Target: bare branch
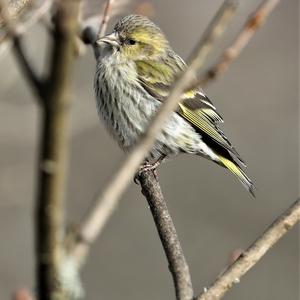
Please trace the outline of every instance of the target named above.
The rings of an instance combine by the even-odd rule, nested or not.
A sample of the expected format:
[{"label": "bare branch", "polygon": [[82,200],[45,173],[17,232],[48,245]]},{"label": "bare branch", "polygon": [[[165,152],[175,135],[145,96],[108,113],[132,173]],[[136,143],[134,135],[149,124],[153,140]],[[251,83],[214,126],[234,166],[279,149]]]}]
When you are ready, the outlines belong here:
[{"label": "bare branch", "polygon": [[[81,36],[84,43],[87,44],[93,44],[97,37],[98,36],[102,36],[105,34],[109,20],[113,17],[121,13],[124,13],[129,6],[129,5],[132,0],[107,0],[101,7],[101,11],[99,8],[87,1],[82,2],[82,9],[81,24],[82,32]],[[98,3],[97,0],[93,2]],[[86,4],[89,3],[89,5]]]},{"label": "bare branch", "polygon": [[69,113],[69,108],[71,100],[70,89],[71,78],[70,73],[74,58],[74,42],[77,32],[77,18],[79,1],[68,0],[57,2],[54,18],[54,29],[53,34],[54,40],[50,63],[50,72],[44,87],[42,103],[43,103],[42,126],[39,163],[38,186],[35,215],[37,268],[37,287],[39,298],[44,300],[63,299],[58,297],[65,293],[61,285],[60,278],[63,255],[64,219],[65,183],[65,178],[68,146],[67,132]]},{"label": "bare branch", "polygon": [[33,69],[32,64],[28,60],[25,54],[23,49],[21,40],[20,33],[17,28],[15,21],[10,18],[6,5],[4,0],[0,0],[0,13],[3,21],[4,27],[5,25],[7,31],[7,35],[13,40],[14,48],[14,52],[18,61],[20,66],[25,74],[25,77],[29,82],[39,97],[42,97],[43,85],[43,81],[40,79],[38,77]]},{"label": "bare branch", "polygon": [[20,37],[26,32],[35,24],[45,16],[47,12],[49,12],[50,9],[52,4],[52,0],[44,0],[42,4],[39,7],[30,9],[33,10],[27,20],[25,20],[22,22],[17,22],[17,18],[15,21],[11,16],[11,13],[9,13],[10,5],[7,9],[6,17],[2,18],[2,25],[7,26],[7,19],[9,19],[11,24],[13,22],[14,26],[13,31],[13,35],[8,31],[0,36],[0,58],[3,57],[3,56],[12,45],[13,43],[10,42],[11,38],[16,37]]},{"label": "bare branch", "polygon": [[115,0],[107,0],[102,16],[101,21],[102,19],[98,34],[98,36],[104,36],[105,33],[107,29],[108,23],[110,19],[110,13],[112,9],[113,4]]},{"label": "bare branch", "polygon": [[151,148],[157,135],[160,131],[168,117],[178,104],[178,101],[184,90],[193,79],[197,71],[203,64],[206,57],[210,51],[214,42],[221,34],[236,10],[235,1],[225,1],[216,16],[209,26],[201,40],[196,47],[191,57],[187,68],[175,82],[168,98],[163,104],[139,143],[128,157],[101,195],[99,195],[81,225],[79,232],[79,242],[75,248],[75,256],[80,260],[84,259],[89,247],[89,244],[93,242],[100,233],[115,209],[118,203],[120,197],[127,187],[141,163]]},{"label": "bare branch", "polygon": [[232,287],[234,283],[239,281],[242,276],[257,263],[268,250],[300,220],[300,199],[298,199],[280,216],[276,219],[274,223],[270,225],[268,229],[227,269],[206,291],[194,300],[216,300],[221,299],[228,290]]},{"label": "bare branch", "polygon": [[105,34],[109,20],[111,16],[111,12],[113,11],[113,4],[116,2],[113,0],[107,0],[105,4],[101,18],[101,22],[97,33],[94,28],[91,26],[86,26],[83,31],[82,30],[81,37],[82,41],[86,44],[91,44],[93,47],[94,54],[96,59],[97,59],[100,53],[99,52],[98,47],[94,47],[94,44],[97,38],[97,36],[102,36]]},{"label": "bare branch", "polygon": [[229,67],[232,62],[239,56],[242,51],[247,45],[256,32],[265,22],[267,18],[276,6],[279,4],[280,0],[264,0],[254,13],[252,13],[246,22],[241,31],[236,38],[231,46],[225,50],[218,62],[206,72],[200,79],[195,81],[187,90],[196,88],[200,86],[203,87],[207,85],[210,81],[214,80],[225,72]]},{"label": "bare branch", "polygon": [[[121,1],[109,0],[107,0],[105,4],[100,18],[101,22],[98,31],[96,31],[94,27],[90,25],[85,26],[83,30],[82,29],[81,37],[82,41],[86,44],[91,44],[93,47],[94,52],[96,59],[97,59],[99,55],[99,51],[98,47],[95,47],[94,44],[97,38],[97,36],[104,36],[107,29],[108,23],[111,17],[115,14],[120,10],[120,5]],[[123,1],[123,5],[127,2]]]},{"label": "bare branch", "polygon": [[184,256],[172,219],[170,215],[158,181],[156,177],[151,170],[142,172],[139,176],[139,180],[142,188],[142,192],[146,198],[150,207],[163,247],[169,263],[169,269],[172,274],[176,295],[176,299],[185,300],[189,300],[193,299],[193,291],[191,278],[188,265]]},{"label": "bare branch", "polygon": [[32,64],[30,63],[25,55],[24,48],[23,50],[22,42],[20,37],[15,36],[13,39],[14,45],[14,51],[17,61],[18,59],[19,64],[23,71],[25,75],[25,77],[29,82],[40,98],[44,97],[43,96],[44,88],[44,81],[36,75],[36,73],[33,69]]}]

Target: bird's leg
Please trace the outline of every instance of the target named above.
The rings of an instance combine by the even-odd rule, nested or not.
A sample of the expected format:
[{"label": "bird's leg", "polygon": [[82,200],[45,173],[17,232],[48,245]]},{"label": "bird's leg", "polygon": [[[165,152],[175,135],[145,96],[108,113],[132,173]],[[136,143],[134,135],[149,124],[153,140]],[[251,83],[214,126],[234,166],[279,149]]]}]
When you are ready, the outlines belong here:
[{"label": "bird's leg", "polygon": [[165,155],[161,155],[155,162],[151,164],[149,161],[145,161],[140,167],[139,172],[142,172],[148,170],[153,170],[157,169],[157,168],[163,161],[166,157]]},{"label": "bird's leg", "polygon": [[161,155],[154,163],[151,163],[147,160],[146,159],[142,165],[141,165],[134,178],[134,182],[137,183],[138,183],[138,178],[141,174],[142,172],[152,170],[156,178],[157,179],[158,179],[157,168],[164,160],[166,157],[165,155]]}]

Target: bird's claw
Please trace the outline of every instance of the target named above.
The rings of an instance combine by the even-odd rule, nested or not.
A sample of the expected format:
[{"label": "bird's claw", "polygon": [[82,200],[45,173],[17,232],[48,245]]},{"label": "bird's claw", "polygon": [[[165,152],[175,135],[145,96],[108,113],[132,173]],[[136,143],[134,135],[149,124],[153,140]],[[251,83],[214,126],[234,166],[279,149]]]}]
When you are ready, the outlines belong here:
[{"label": "bird's claw", "polygon": [[139,178],[143,172],[148,171],[152,171],[154,175],[156,180],[158,180],[157,166],[158,167],[160,163],[159,161],[155,162],[156,163],[151,164],[148,162],[147,162],[140,166],[139,170],[136,173],[134,177],[134,181],[137,185],[139,182]]}]

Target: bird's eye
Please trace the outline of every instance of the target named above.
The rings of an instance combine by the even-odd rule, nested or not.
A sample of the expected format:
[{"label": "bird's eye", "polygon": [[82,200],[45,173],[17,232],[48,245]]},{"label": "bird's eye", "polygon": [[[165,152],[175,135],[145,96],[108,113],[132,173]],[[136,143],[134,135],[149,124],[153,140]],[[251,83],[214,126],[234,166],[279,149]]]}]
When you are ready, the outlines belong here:
[{"label": "bird's eye", "polygon": [[133,45],[137,42],[135,40],[131,39],[129,39],[128,42],[130,45]]}]

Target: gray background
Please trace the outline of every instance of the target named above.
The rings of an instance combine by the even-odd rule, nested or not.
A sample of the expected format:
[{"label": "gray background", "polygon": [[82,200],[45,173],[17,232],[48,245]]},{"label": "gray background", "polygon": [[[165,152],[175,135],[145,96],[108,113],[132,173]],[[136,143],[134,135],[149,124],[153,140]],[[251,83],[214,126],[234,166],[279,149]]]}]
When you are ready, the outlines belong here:
[{"label": "gray background", "polygon": [[[247,48],[223,77],[206,89],[225,121],[224,130],[248,164],[247,172],[257,186],[257,198],[253,199],[229,173],[216,165],[201,158],[184,155],[163,165],[160,169],[160,181],[178,232],[192,275],[196,293],[201,292],[218,274],[225,267],[230,252],[237,248],[245,248],[286,208],[297,198],[299,177],[298,170],[299,131],[298,124],[299,105],[298,84],[298,0],[288,0],[282,2],[268,20],[265,26],[259,30]],[[38,127],[38,111],[31,94],[11,55],[0,61],[1,80],[0,123],[0,238],[0,299],[9,299],[12,291],[21,286],[33,288],[33,213]],[[101,237],[96,241],[83,272],[83,279],[87,294],[86,299],[174,299],[174,292],[165,257],[145,199],[141,196],[139,187],[132,183]],[[90,204],[95,191],[105,186],[125,156],[106,132],[97,117],[92,86],[95,65],[92,51],[76,62],[74,102],[72,113],[71,155],[68,182],[68,221],[76,222]],[[298,300],[299,268],[299,256],[298,231],[296,227],[278,243],[228,294],[224,299],[261,300]],[[197,0],[181,1],[156,1],[154,21],[160,25],[176,51],[186,58],[222,1]],[[261,1],[243,0],[237,15],[207,63],[212,62],[232,40],[241,27],[246,17]],[[27,35],[28,54],[41,66],[44,60],[42,53],[47,46],[42,29],[36,29]]]}]

